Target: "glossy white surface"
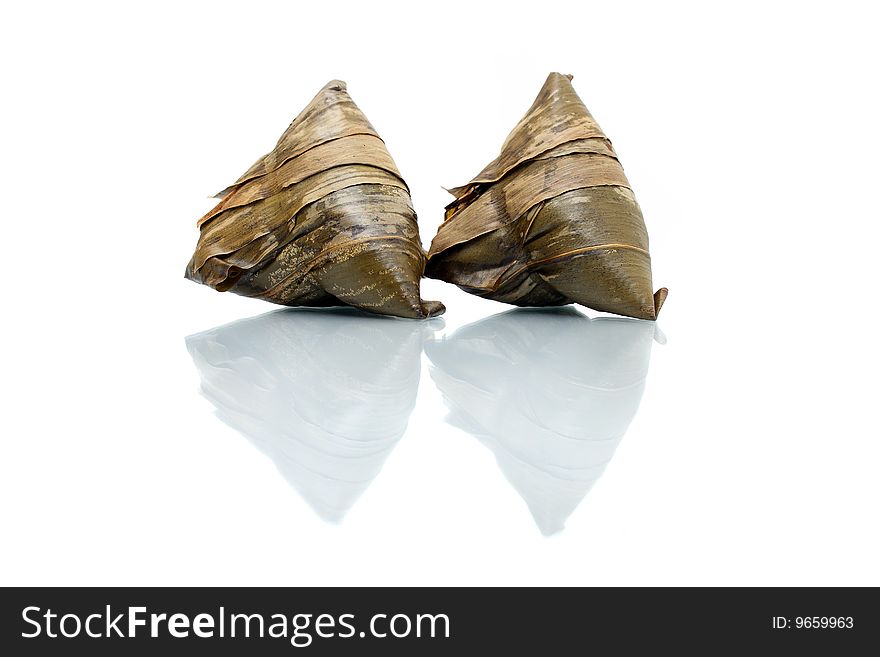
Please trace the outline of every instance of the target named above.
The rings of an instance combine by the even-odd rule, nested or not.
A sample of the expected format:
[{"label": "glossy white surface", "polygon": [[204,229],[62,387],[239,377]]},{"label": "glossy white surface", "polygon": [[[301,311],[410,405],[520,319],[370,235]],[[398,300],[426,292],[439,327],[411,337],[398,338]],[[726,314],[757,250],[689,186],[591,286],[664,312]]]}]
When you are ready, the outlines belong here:
[{"label": "glossy white surface", "polygon": [[[498,14],[473,3],[447,8],[335,7],[158,5],[154,11],[58,5],[50,22],[37,10],[17,6],[1,25],[0,54],[9,62],[2,129],[4,194],[3,412],[0,421],[0,584],[880,584],[877,291],[877,113],[875,16],[857,4],[828,11],[756,3],[726,15],[701,4],[620,8],[552,3]],[[647,218],[656,283],[671,289],[658,325],[608,318],[583,310],[515,311],[428,280],[422,296],[447,303],[445,317],[421,324],[338,312],[287,311],[194,285],[181,277],[209,194],[231,181],[273,143],[294,114],[332,77],[347,79],[352,96],[379,130],[410,185],[426,244],[441,219],[447,186],[463,183],[486,163],[554,68],[574,73],[576,88],[614,142]]]}]

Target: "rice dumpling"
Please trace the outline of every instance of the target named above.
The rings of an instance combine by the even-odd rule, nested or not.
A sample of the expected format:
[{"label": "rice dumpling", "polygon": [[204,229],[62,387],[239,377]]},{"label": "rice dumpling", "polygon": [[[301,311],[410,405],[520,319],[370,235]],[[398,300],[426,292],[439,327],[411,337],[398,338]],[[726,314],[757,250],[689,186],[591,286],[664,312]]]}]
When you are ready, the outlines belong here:
[{"label": "rice dumpling", "polygon": [[530,110],[507,137],[499,156],[468,184],[448,190],[455,196],[430,247],[425,275],[458,285],[468,293],[520,306],[554,306],[576,303],[598,310],[654,321],[667,295],[665,287],[652,294],[651,266],[646,228],[638,205],[614,149],[571,85],[571,77],[551,72]]},{"label": "rice dumpling", "polygon": [[200,235],[196,250],[186,270],[186,277],[220,291],[228,291],[288,306],[325,306],[348,305],[376,313],[411,318],[423,318],[443,313],[442,303],[420,300],[420,281],[426,261],[408,188],[379,135],[348,94],[345,83],[335,80],[327,84],[289,126],[272,152],[261,158],[233,184],[218,194],[220,202],[198,221]]}]

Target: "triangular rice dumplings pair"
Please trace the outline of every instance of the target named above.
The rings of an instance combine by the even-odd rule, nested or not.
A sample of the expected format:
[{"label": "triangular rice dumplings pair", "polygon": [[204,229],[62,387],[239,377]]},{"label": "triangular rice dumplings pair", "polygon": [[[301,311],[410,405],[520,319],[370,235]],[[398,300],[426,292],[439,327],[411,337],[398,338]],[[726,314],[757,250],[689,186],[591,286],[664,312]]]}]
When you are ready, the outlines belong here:
[{"label": "triangular rice dumplings pair", "polygon": [[456,284],[469,293],[520,306],[556,306],[576,302],[594,309],[649,320],[655,319],[667,294],[665,287],[653,293],[647,234],[641,212],[611,144],[571,86],[570,77],[551,72],[532,107],[509,135],[499,156],[467,185],[449,190],[457,199],[447,206],[446,217],[432,243],[425,275]]},{"label": "triangular rice dumplings pair", "polygon": [[654,320],[666,296],[665,287],[652,294],[648,237],[640,211],[613,148],[571,86],[570,77],[551,73],[532,107],[507,138],[500,155],[466,186],[451,190],[457,199],[449,206],[426,259],[408,189],[380,137],[348,95],[344,82],[330,81],[291,124],[273,151],[256,162],[237,182],[219,194],[221,201],[198,222],[202,234],[186,271],[187,277],[215,288],[290,306],[328,306],[345,304],[382,314],[421,319],[444,312],[443,304],[419,299],[422,274],[453,283],[471,293],[520,306],[554,306],[576,302],[597,310]]},{"label": "triangular rice dumplings pair", "polygon": [[444,312],[442,303],[420,300],[420,282],[426,261],[409,192],[383,141],[347,93],[345,83],[334,80],[326,85],[288,128],[273,151],[256,162],[237,182],[220,193],[221,202],[197,222],[201,231],[197,248],[186,270],[186,277],[214,288],[290,306],[332,306],[346,304],[377,313],[419,319]]}]

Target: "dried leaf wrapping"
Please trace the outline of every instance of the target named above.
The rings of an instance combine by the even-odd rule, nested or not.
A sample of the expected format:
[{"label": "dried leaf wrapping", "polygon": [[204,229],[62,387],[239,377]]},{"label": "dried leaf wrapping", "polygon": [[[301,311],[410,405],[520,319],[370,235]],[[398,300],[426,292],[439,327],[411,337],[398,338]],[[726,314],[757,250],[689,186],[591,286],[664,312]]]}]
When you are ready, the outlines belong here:
[{"label": "dried leaf wrapping", "polygon": [[665,287],[653,294],[648,238],[642,214],[611,143],[572,88],[570,76],[551,72],[533,105],[505,141],[500,155],[467,185],[449,189],[456,199],[447,207],[445,219],[431,245],[425,275],[450,282],[473,294],[520,306],[555,306],[576,302],[594,309],[644,319],[655,319],[667,295]]},{"label": "dried leaf wrapping", "polygon": [[274,150],[257,161],[238,181],[218,194],[220,202],[197,222],[201,235],[185,276],[214,288],[289,306],[323,306],[350,305],[375,313],[420,319],[444,312],[440,302],[420,300],[420,280],[426,263],[407,186],[380,137],[348,95],[344,82],[330,81],[285,131]]}]

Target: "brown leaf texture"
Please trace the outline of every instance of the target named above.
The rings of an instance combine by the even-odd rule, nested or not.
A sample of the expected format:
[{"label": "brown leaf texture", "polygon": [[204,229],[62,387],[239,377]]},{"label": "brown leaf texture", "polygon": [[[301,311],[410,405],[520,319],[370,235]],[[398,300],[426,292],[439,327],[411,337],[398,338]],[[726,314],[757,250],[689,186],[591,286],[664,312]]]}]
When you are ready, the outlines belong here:
[{"label": "brown leaf texture", "polygon": [[420,299],[420,283],[426,259],[408,189],[383,141],[347,93],[345,82],[329,82],[290,125],[272,152],[259,159],[238,181],[218,194],[220,202],[197,222],[200,232],[199,242],[186,270],[186,277],[211,287],[288,306],[326,306],[349,305],[375,313],[410,318],[425,318],[443,313],[442,303]]},{"label": "brown leaf texture", "polygon": [[571,77],[551,72],[531,108],[508,136],[499,156],[467,185],[449,189],[455,197],[430,247],[425,275],[452,283],[472,294],[520,306],[551,306],[579,303],[592,309],[654,321],[668,293],[664,287],[653,293],[648,237],[641,211],[611,144],[572,87]]}]

